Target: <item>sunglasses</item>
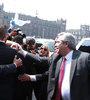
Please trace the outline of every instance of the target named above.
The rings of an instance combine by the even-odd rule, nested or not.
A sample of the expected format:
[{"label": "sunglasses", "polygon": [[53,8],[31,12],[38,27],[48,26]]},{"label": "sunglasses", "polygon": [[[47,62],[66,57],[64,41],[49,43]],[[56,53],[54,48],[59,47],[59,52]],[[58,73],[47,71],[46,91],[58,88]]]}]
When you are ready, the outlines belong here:
[{"label": "sunglasses", "polygon": [[47,49],[45,48],[40,48],[41,50],[44,49],[42,50],[47,51]]}]

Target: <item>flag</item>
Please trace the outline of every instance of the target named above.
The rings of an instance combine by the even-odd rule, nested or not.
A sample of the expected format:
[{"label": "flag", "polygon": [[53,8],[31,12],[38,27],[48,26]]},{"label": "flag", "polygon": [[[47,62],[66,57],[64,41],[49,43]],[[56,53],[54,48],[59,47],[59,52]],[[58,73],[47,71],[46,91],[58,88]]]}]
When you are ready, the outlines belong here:
[{"label": "flag", "polygon": [[15,25],[16,25],[14,19],[12,18],[10,22],[10,24]]},{"label": "flag", "polygon": [[21,20],[18,18],[18,14],[16,12],[15,15],[14,19],[12,18],[13,19],[9,22],[13,25],[23,26],[24,24],[28,24],[32,21],[29,20],[25,21]]}]

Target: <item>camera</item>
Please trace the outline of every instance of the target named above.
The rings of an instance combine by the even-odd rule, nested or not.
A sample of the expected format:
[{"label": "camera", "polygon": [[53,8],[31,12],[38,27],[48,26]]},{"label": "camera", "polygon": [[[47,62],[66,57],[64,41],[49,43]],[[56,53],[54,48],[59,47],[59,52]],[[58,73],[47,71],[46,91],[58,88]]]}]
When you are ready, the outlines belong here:
[{"label": "camera", "polygon": [[17,35],[20,35],[24,38],[27,36],[21,31],[22,30],[18,28],[17,30],[16,28]]}]

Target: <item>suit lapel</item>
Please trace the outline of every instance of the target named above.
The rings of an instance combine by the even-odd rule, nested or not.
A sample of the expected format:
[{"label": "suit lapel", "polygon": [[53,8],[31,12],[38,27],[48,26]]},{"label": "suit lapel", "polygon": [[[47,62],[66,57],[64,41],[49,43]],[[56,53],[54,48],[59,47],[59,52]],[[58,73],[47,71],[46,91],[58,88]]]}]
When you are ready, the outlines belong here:
[{"label": "suit lapel", "polygon": [[[74,51],[73,53],[71,65],[70,78],[70,85],[72,81],[72,80],[75,70],[78,58],[78,57],[80,54],[80,52],[78,51]],[[57,84],[58,80],[59,72],[60,66],[63,58],[62,58],[57,62],[56,66],[55,77],[55,84]]]},{"label": "suit lapel", "polygon": [[76,57],[80,55],[78,54],[79,52],[78,51],[74,51],[73,53],[71,65],[70,78],[70,85],[71,85],[72,80],[75,70],[77,62],[78,57]]},{"label": "suit lapel", "polygon": [[58,80],[59,72],[62,61],[63,58],[62,58],[57,62],[56,66],[55,77],[55,82],[57,85]]}]

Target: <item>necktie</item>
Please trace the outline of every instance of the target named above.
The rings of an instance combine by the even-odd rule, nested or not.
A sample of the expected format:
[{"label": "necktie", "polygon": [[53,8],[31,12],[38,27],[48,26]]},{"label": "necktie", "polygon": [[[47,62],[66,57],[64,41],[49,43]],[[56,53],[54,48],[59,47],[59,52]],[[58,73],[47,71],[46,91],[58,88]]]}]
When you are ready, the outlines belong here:
[{"label": "necktie", "polygon": [[66,58],[64,56],[62,63],[60,67],[59,76],[58,83],[56,91],[54,100],[61,100],[61,88],[63,76],[65,63]]}]

